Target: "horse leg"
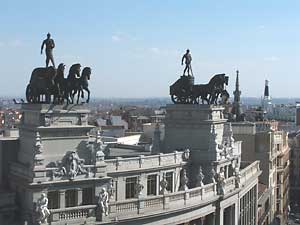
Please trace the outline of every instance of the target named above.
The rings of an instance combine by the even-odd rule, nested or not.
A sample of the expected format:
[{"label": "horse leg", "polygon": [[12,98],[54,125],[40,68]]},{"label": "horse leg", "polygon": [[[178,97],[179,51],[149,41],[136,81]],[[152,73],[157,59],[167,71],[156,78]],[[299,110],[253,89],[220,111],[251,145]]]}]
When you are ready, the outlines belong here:
[{"label": "horse leg", "polygon": [[[88,93],[88,97],[86,101],[86,103],[89,103],[90,97],[90,89],[89,91],[88,87],[83,87],[84,90]],[[83,91],[82,92],[83,94]]]},{"label": "horse leg", "polygon": [[79,100],[81,92],[84,92],[80,89],[76,90],[78,91],[77,98],[77,104],[79,104]]}]

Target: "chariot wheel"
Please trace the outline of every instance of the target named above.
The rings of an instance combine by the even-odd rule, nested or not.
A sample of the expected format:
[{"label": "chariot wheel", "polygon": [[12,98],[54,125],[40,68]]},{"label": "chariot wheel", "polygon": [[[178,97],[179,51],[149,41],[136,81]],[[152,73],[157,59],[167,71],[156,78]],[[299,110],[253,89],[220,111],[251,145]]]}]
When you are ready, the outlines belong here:
[{"label": "chariot wheel", "polygon": [[171,95],[171,100],[172,98],[173,103],[178,104],[185,104],[186,102],[186,98],[184,97],[180,97],[176,95],[172,94],[174,95]]},{"label": "chariot wheel", "polygon": [[32,90],[30,84],[28,84],[26,88],[26,99],[28,103],[33,103],[34,99],[32,95]]}]

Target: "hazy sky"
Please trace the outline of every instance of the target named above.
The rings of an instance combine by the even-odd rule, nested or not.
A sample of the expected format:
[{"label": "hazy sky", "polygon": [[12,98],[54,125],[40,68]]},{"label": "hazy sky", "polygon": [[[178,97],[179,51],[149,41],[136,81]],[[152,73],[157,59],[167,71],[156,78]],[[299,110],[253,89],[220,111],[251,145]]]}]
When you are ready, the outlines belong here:
[{"label": "hazy sky", "polygon": [[0,19],[0,66],[1,70],[0,95],[23,96],[33,68],[44,66],[45,56],[40,54],[40,44],[49,31],[56,43],[54,54],[56,64],[63,62],[68,66],[79,61],[84,66],[92,66],[91,89],[93,97],[166,97],[169,93],[169,86],[182,74],[181,57],[188,47],[191,51],[193,58],[192,66],[197,83],[206,83],[213,74],[225,72],[230,76],[230,84],[228,90],[232,93],[234,85],[236,68],[240,70],[240,84],[243,96],[262,96],[265,78],[270,80],[270,94],[274,97],[300,97],[300,1],[276,0],[263,1],[259,0],[243,1],[220,0],[216,1],[148,0],[108,0],[65,1],[61,0],[39,1],[25,1],[1,0]]}]

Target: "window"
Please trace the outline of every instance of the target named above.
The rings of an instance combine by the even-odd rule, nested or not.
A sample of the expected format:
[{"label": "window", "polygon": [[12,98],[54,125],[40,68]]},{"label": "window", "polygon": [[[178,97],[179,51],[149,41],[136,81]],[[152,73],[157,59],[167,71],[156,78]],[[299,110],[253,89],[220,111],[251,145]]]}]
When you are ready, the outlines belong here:
[{"label": "window", "polygon": [[280,144],[278,144],[276,145],[277,151],[280,151]]},{"label": "window", "polygon": [[136,190],[137,181],[137,177],[133,177],[129,178],[126,178],[126,194],[125,198],[127,199],[136,197],[135,196]]},{"label": "window", "polygon": [[173,192],[173,172],[167,172],[165,176],[167,177],[165,177],[168,184],[166,188],[167,191],[172,192]]},{"label": "window", "polygon": [[48,203],[48,208],[51,209],[55,209],[59,208],[59,192],[57,191],[51,191],[47,193]]},{"label": "window", "polygon": [[157,175],[149,175],[147,178],[147,195],[156,195],[157,191]]},{"label": "window", "polygon": [[77,194],[76,190],[67,190],[65,193],[65,206],[68,207],[73,207],[77,205]]},{"label": "window", "polygon": [[93,204],[94,194],[94,189],[92,188],[83,188],[82,193],[82,204],[84,205],[88,205]]}]

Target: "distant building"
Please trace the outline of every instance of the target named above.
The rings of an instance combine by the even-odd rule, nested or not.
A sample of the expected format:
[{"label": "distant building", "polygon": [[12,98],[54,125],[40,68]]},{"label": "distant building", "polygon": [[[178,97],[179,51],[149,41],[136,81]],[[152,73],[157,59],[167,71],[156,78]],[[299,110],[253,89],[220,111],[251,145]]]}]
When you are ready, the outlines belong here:
[{"label": "distant building", "polygon": [[271,97],[269,91],[269,81],[267,80],[265,80],[264,95],[262,99],[262,108],[264,112],[264,113],[268,118],[268,113],[269,115],[272,111],[272,104]]},{"label": "distant building", "polygon": [[289,202],[289,149],[286,132],[277,130],[278,122],[274,121],[268,122],[267,120],[263,122],[248,122],[232,123],[234,139],[237,140],[242,141],[242,160],[254,161],[259,160],[262,173],[259,179],[259,201],[258,205],[259,209],[259,214],[258,225],[271,224],[276,224],[285,225],[287,222],[287,218],[288,214],[287,210]]},{"label": "distant building", "polygon": [[296,126],[300,126],[300,102],[296,102],[296,114],[295,112],[296,116],[295,114],[295,120]]}]

